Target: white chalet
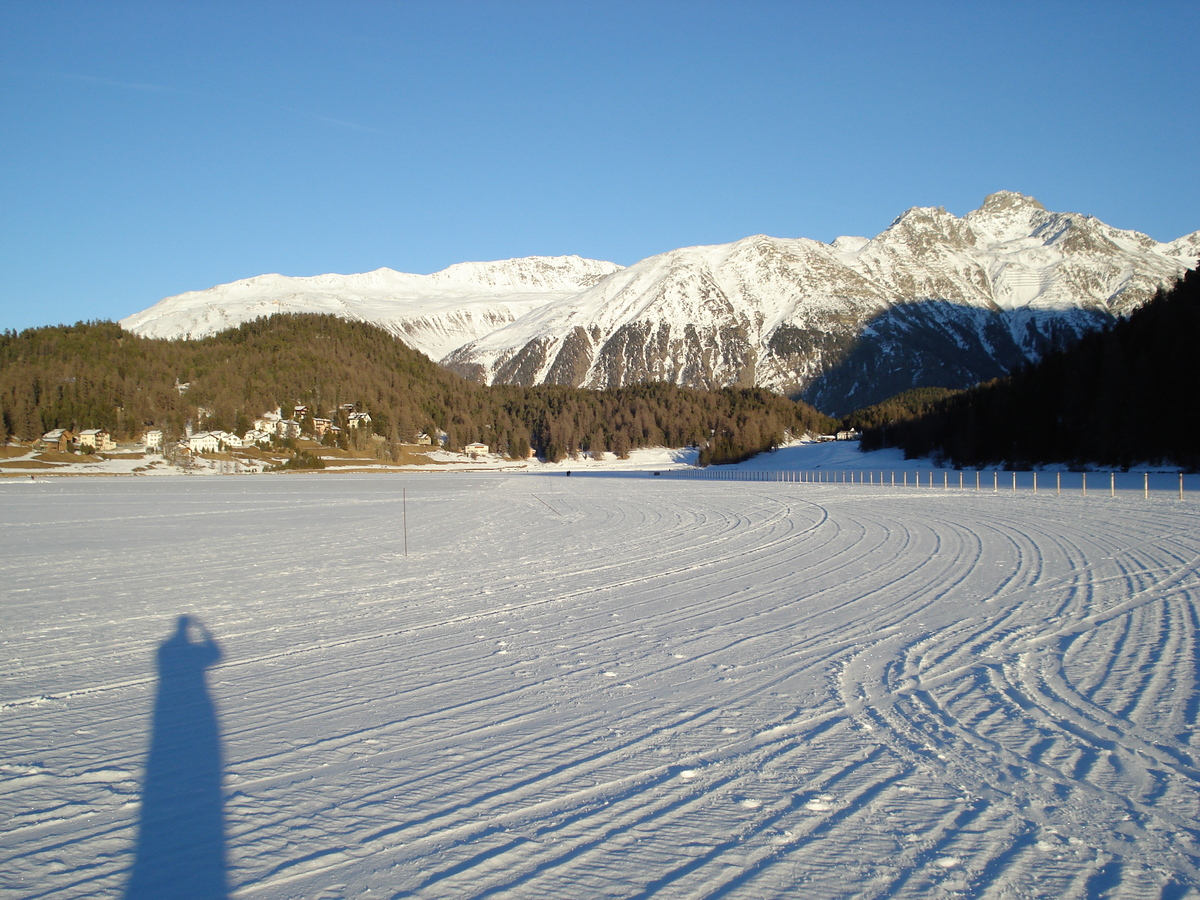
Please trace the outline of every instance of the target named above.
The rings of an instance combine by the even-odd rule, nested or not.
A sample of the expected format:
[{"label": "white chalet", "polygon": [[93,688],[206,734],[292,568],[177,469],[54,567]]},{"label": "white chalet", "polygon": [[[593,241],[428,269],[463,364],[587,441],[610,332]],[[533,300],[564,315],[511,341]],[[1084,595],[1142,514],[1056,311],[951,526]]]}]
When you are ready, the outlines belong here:
[{"label": "white chalet", "polygon": [[200,432],[187,437],[184,442],[188,448],[193,453],[217,452],[219,449],[219,440],[216,434],[209,432]]},{"label": "white chalet", "polygon": [[210,432],[217,438],[219,444],[223,446],[227,449],[242,449],[244,445],[243,439],[239,437],[235,434],[223,431]]},{"label": "white chalet", "polygon": [[299,438],[301,434],[301,424],[293,419],[281,420],[275,423],[275,435],[281,438]]},{"label": "white chalet", "polygon": [[256,428],[248,431],[242,436],[242,446],[245,447],[269,443],[273,435],[273,430],[269,431]]},{"label": "white chalet", "polygon": [[464,446],[464,452],[474,457],[476,456],[487,455],[489,452],[489,447],[487,444],[480,442],[474,442]]},{"label": "white chalet", "polygon": [[85,429],[78,434],[77,443],[80,448],[89,447],[96,451],[106,451],[114,449],[116,445],[112,440],[108,431],[104,429]]},{"label": "white chalet", "polygon": [[161,429],[148,429],[143,436],[143,442],[146,450],[157,450],[161,451],[163,444],[163,433]]}]

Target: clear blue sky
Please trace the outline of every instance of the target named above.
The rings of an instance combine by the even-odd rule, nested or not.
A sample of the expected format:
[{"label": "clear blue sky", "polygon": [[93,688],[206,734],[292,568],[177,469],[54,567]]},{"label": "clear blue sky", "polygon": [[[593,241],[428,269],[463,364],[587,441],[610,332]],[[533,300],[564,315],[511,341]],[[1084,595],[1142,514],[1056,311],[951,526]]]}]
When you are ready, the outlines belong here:
[{"label": "clear blue sky", "polygon": [[0,5],[0,329],[128,316],[172,294],[269,272],[297,275],[390,268],[426,274],[458,261],[572,253],[626,264],[675,247],[731,241],[755,233],[830,240],[841,234],[875,235],[909,206],[939,206],[961,216],[999,188],[1035,195],[1050,209],[1085,213],[1166,241],[1200,228],[1199,1],[1182,2],[559,2],[72,2],[8,0]]}]

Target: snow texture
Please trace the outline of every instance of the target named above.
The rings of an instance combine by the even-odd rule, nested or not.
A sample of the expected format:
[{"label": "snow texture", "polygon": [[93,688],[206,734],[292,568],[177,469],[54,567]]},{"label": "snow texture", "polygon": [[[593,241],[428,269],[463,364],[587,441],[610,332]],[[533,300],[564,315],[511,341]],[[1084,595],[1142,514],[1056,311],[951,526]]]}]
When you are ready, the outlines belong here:
[{"label": "snow texture", "polygon": [[146,896],[144,884],[170,878],[181,897],[296,898],[1181,897],[1200,890],[1200,577],[1200,521],[1194,496],[966,491],[856,485],[700,481],[665,475],[574,472],[574,476],[521,474],[76,478],[0,481],[0,822],[0,898]]},{"label": "snow texture", "polygon": [[148,309],[120,321],[130,331],[151,338],[199,338],[276,313],[323,313],[376,324],[436,360],[460,345],[485,334],[550,301],[571,295],[620,268],[614,263],[570,257],[536,257],[485,263],[460,263],[428,276],[403,273],[385,268],[362,274],[297,277],[269,274],[166,298]]}]

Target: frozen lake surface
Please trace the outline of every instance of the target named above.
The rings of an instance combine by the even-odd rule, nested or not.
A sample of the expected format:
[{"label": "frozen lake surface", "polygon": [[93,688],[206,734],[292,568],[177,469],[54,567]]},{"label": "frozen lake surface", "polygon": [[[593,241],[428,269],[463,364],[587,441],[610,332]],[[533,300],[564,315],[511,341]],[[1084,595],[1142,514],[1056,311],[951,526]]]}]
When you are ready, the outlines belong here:
[{"label": "frozen lake surface", "polygon": [[1200,502],[1197,497],[1000,493],[857,485],[723,482],[576,473],[576,477],[500,474],[93,479],[0,482],[0,898],[150,896],[166,882],[182,897],[383,898],[1184,897],[1200,891]]}]

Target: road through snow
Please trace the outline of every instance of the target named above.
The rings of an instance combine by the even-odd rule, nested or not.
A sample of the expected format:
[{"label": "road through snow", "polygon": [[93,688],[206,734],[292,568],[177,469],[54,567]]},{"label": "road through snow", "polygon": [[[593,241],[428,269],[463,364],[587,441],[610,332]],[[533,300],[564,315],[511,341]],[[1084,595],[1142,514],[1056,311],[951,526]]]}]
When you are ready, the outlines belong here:
[{"label": "road through snow", "polygon": [[[60,480],[0,483],[0,898],[120,896],[137,864],[171,866],[137,829],[148,749],[174,747],[176,766],[222,766],[223,845],[210,849],[231,896],[249,898],[425,897],[486,898],[1184,897],[1200,891],[1200,513],[1194,499],[977,493],[877,486],[685,481],[659,478],[460,474]],[[166,650],[184,614],[206,627],[217,647],[189,677],[203,696],[165,714]],[[220,746],[206,755],[187,737],[192,706],[200,723],[216,708]],[[187,804],[183,773],[158,793]],[[404,552],[402,488],[407,495],[408,557]]]}]

